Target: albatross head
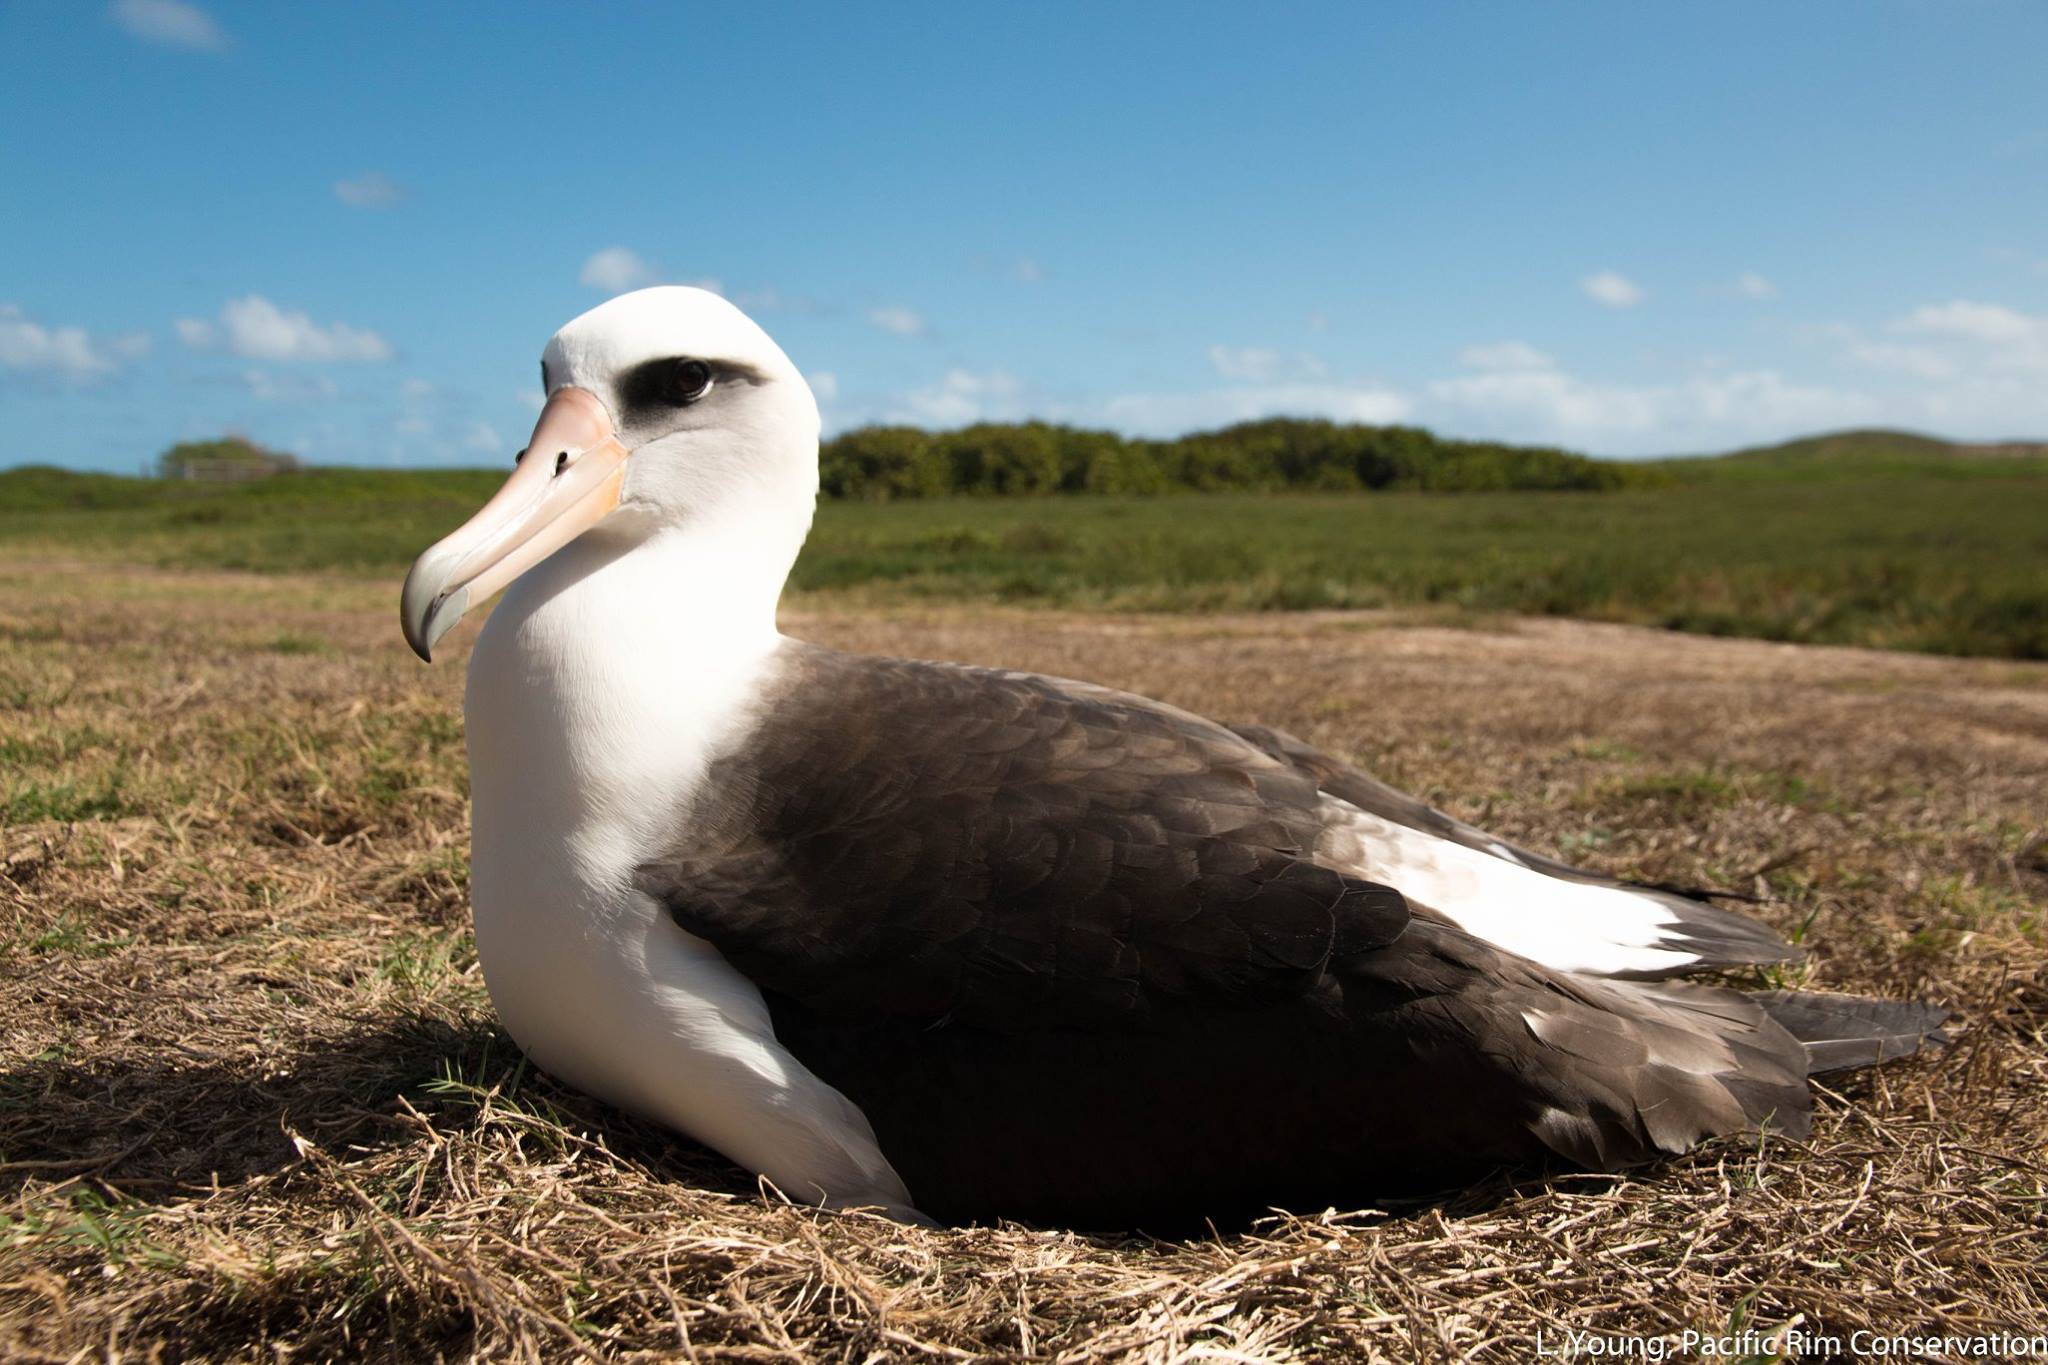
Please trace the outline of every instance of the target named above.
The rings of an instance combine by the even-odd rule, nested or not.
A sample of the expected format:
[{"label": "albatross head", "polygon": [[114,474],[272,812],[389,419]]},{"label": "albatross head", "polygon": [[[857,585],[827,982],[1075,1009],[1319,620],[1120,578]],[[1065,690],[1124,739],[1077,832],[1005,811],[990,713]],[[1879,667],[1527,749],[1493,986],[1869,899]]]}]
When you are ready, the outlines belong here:
[{"label": "albatross head", "polygon": [[775,342],[733,304],[706,290],[670,285],[623,294],[574,319],[552,337],[541,359],[545,406],[509,480],[473,518],[420,556],[407,575],[401,600],[405,639],[422,659],[466,611],[601,522],[608,533],[636,540],[670,530],[750,524],[765,537],[792,531],[799,546],[817,496],[818,410],[806,382]]}]

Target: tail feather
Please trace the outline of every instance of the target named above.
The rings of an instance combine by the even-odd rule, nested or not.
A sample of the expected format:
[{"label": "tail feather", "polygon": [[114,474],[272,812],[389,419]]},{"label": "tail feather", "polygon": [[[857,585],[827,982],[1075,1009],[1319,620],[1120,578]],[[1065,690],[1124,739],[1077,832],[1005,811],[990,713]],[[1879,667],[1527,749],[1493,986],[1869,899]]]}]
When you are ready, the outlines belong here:
[{"label": "tail feather", "polygon": [[1948,1018],[1948,1011],[1922,1002],[1885,1000],[1807,992],[1774,991],[1753,993],[1750,997],[1805,1047],[1808,1075],[1860,1068],[1909,1056],[1948,1043],[1948,1036],[1939,1026]]}]

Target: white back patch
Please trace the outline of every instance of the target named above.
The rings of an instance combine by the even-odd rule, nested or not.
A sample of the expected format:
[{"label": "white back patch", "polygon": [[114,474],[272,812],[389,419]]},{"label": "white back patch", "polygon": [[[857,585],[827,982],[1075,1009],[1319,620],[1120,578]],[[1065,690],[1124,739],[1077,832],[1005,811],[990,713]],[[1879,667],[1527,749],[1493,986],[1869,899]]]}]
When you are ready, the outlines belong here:
[{"label": "white back patch", "polygon": [[1566,880],[1378,817],[1331,796],[1320,807],[1327,829],[1317,851],[1322,861],[1392,889],[1453,921],[1463,930],[1506,950],[1550,968],[1599,975],[1665,972],[1698,962],[1697,954],[1662,946],[1676,917],[1657,898],[1622,888]]}]

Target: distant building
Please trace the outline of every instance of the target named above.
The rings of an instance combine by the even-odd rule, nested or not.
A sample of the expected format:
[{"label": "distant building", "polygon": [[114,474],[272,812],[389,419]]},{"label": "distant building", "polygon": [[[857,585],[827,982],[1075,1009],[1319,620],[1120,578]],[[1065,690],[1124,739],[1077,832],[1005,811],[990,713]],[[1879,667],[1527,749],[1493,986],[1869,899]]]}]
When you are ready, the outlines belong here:
[{"label": "distant building", "polygon": [[291,454],[266,449],[241,436],[229,436],[217,440],[179,443],[166,451],[158,458],[157,471],[161,478],[213,482],[242,482],[258,480],[300,468],[300,461]]}]

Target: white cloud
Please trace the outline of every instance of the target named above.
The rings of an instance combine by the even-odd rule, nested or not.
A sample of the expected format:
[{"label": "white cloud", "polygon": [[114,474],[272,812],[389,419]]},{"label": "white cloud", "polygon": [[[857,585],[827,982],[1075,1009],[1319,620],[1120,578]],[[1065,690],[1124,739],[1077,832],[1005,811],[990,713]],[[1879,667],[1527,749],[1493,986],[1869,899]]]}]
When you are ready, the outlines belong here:
[{"label": "white cloud", "polygon": [[216,21],[205,11],[183,0],[116,0],[110,9],[114,20],[133,37],[159,45],[202,51],[219,51],[226,47],[226,38]]},{"label": "white cloud", "polygon": [[96,339],[80,326],[49,327],[28,318],[16,305],[0,304],[0,368],[46,374],[76,381],[110,373],[127,361],[141,357],[149,351],[150,341],[145,333],[130,333]]},{"label": "white cloud", "polygon": [[579,282],[585,286],[616,294],[629,291],[654,283],[657,277],[653,268],[635,252],[623,246],[611,246],[598,251],[586,260],[579,274]]},{"label": "white cloud", "polygon": [[1512,341],[1468,346],[1459,352],[1460,363],[1470,368],[1486,371],[1501,371],[1543,369],[1551,368],[1555,362],[1549,355],[1523,341]]},{"label": "white cloud", "polygon": [[174,327],[186,345],[202,350],[223,343],[231,353],[245,358],[272,361],[379,362],[392,358],[391,344],[375,332],[338,323],[323,327],[313,322],[306,312],[282,309],[264,297],[254,294],[227,302],[217,323],[196,319],[178,319]]},{"label": "white cloud", "polygon": [[1031,257],[1021,257],[1015,261],[1012,267],[1012,274],[1017,281],[1027,284],[1034,284],[1042,282],[1046,276],[1041,264]]},{"label": "white cloud", "polygon": [[1898,424],[1930,430],[1951,437],[1980,439],[2039,438],[2048,430],[2048,389],[2035,376],[1964,374],[1951,381],[1895,397]]},{"label": "white cloud", "polygon": [[1019,420],[1026,415],[1022,382],[1003,370],[976,373],[957,368],[947,372],[937,383],[906,393],[887,420],[931,427],[956,427],[979,421]]},{"label": "white cloud", "polygon": [[488,423],[480,420],[472,423],[464,437],[465,449],[486,453],[498,453],[507,450],[506,444],[495,429]]},{"label": "white cloud", "polygon": [[1993,344],[2019,342],[2039,338],[2048,328],[2048,320],[2034,318],[2002,306],[1958,300],[1947,304],[1923,306],[1893,324],[1894,330],[1931,335],[1963,338]]},{"label": "white cloud", "polygon": [[839,396],[839,383],[836,373],[831,371],[817,371],[806,376],[807,381],[815,396],[821,403],[834,401]]},{"label": "white cloud", "polygon": [[1754,272],[1746,272],[1738,276],[1735,285],[1736,292],[1744,297],[1756,300],[1771,300],[1778,296],[1778,288],[1770,279]]},{"label": "white cloud", "polygon": [[1915,345],[1895,346],[1862,342],[1850,328],[1850,358],[1870,364],[1870,356],[1914,359],[1913,369],[1928,379],[1968,374],[1991,375],[2009,371],[2036,377],[2048,376],[2048,316],[2035,316],[1999,305],[1960,300],[1943,304],[1923,306],[1890,323],[1889,332],[1919,339]]},{"label": "white cloud", "polygon": [[1310,312],[1306,320],[1306,325],[1309,331],[1320,334],[1327,333],[1330,327],[1330,320],[1327,314],[1320,311]]},{"label": "white cloud", "polygon": [[1433,404],[1463,422],[1461,429],[1494,432],[1519,431],[1534,439],[1582,439],[1589,434],[1640,433],[1652,428],[1658,420],[1658,400],[1655,392],[1590,384],[1554,368],[1499,369],[1437,381],[1428,387]]},{"label": "white cloud", "polygon": [[911,337],[924,335],[927,329],[925,319],[913,309],[901,306],[883,306],[870,309],[867,315],[868,319],[875,327],[894,335]]},{"label": "white cloud", "polygon": [[1664,384],[1632,385],[1588,381],[1552,366],[1492,370],[1437,381],[1428,386],[1425,419],[1448,431],[1518,441],[1547,441],[1607,450],[1653,453],[1716,448],[1755,438],[1779,436],[1869,421],[1880,406],[1860,392],[1796,383],[1775,371],[1701,372]]},{"label": "white cloud", "polygon": [[417,377],[409,377],[399,385],[401,397],[408,402],[415,402],[431,397],[436,391],[435,385],[430,381]]},{"label": "white cloud", "polygon": [[1830,353],[1837,361],[1853,369],[1879,372],[1886,376],[1870,401],[1880,423],[1928,430],[1963,440],[2048,435],[2048,316],[2033,315],[2000,305],[1959,300],[1919,307],[1891,320],[1878,332],[1838,321],[1795,328],[1793,335]]},{"label": "white cloud", "polygon": [[1646,295],[1638,285],[1619,273],[1609,270],[1586,276],[1580,282],[1581,289],[1590,298],[1606,307],[1621,309],[1633,307],[1643,301]]},{"label": "white cloud", "polygon": [[1413,409],[1409,398],[1395,390],[1371,384],[1292,383],[1247,385],[1208,391],[1127,394],[1110,399],[1102,409],[1104,419],[1119,428],[1149,435],[1171,435],[1272,416],[1323,417],[1338,421],[1380,425],[1404,420]]},{"label": "white cloud", "polygon": [[1844,354],[1852,363],[1869,368],[1906,374],[1923,380],[1940,381],[1956,378],[1959,368],[1956,362],[1932,347],[1856,341],[1850,345]]},{"label": "white cloud", "polygon": [[1879,404],[1866,393],[1792,381],[1772,369],[1697,375],[1674,386],[1667,401],[1673,428],[1682,431],[1690,424],[1706,430],[1720,429],[1743,435],[1800,433],[1867,420],[1879,409]]},{"label": "white cloud", "polygon": [[332,188],[336,198],[351,207],[377,209],[390,207],[405,197],[404,189],[381,172],[371,171],[354,178],[337,181]]}]

